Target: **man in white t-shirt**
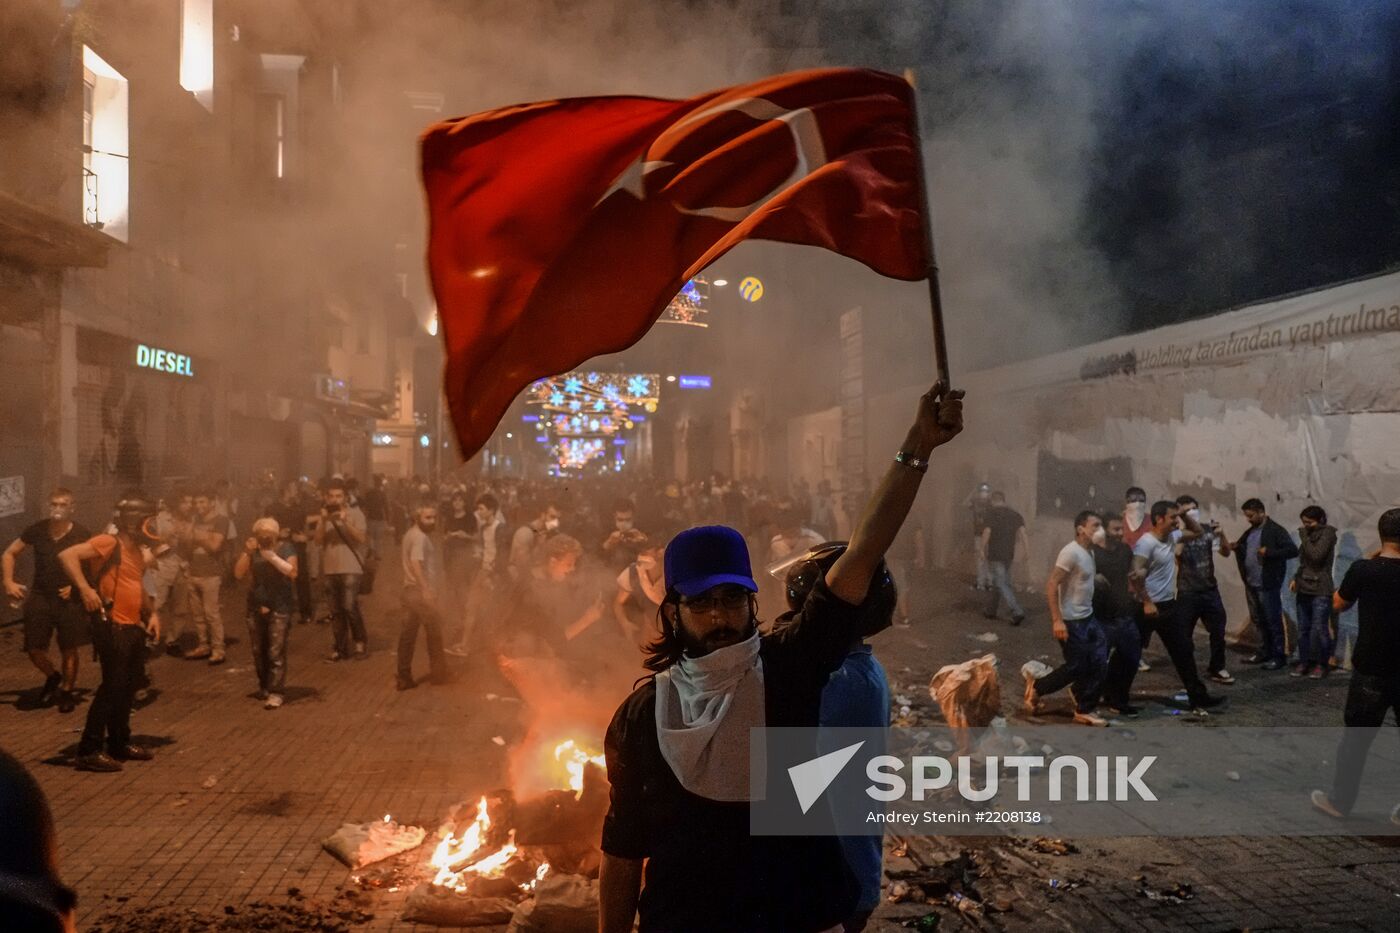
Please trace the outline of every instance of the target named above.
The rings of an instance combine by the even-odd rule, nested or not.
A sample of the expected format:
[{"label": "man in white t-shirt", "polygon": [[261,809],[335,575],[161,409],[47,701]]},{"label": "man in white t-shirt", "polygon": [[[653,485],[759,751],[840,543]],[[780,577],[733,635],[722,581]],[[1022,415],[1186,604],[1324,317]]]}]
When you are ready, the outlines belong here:
[{"label": "man in white t-shirt", "polygon": [[1182,541],[1199,537],[1203,530],[1193,521],[1174,539],[1173,532],[1179,529],[1179,508],[1174,501],[1162,500],[1151,505],[1150,530],[1141,536],[1134,546],[1134,569],[1130,579],[1143,599],[1139,627],[1145,643],[1153,630],[1159,635],[1186,690],[1188,701],[1193,711],[1200,712],[1219,705],[1224,700],[1209,695],[1197,670],[1191,633],[1194,620],[1187,620],[1177,609],[1177,553]]},{"label": "man in white t-shirt", "polygon": [[1026,682],[1024,705],[1027,713],[1039,712],[1041,698],[1070,685],[1075,703],[1074,722],[1104,727],[1108,722],[1095,712],[1108,667],[1108,642],[1104,630],[1093,614],[1095,563],[1090,547],[1104,540],[1102,521],[1096,513],[1086,510],[1075,517],[1075,538],[1061,550],[1046,584],[1046,597],[1052,621],[1052,634],[1059,643],[1066,663],[1052,670],[1039,661],[1028,661],[1021,669]]}]

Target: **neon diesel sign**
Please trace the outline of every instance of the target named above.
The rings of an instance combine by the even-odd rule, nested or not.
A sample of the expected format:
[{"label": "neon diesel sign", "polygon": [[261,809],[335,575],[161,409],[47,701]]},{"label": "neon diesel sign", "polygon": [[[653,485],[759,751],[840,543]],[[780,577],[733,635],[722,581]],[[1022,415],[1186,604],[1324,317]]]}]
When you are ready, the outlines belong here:
[{"label": "neon diesel sign", "polygon": [[136,350],[136,366],[189,377],[193,377],[192,357],[163,349],[159,349],[138,343]]}]

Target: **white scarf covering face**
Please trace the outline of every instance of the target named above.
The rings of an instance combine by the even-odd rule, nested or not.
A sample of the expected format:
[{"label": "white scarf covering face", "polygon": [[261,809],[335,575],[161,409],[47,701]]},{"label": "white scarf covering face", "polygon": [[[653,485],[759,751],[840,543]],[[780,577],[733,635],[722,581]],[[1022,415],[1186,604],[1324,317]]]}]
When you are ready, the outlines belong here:
[{"label": "white scarf covering face", "polygon": [[[700,658],[683,657],[679,662],[656,676],[656,725],[660,751],[683,787],[699,796],[716,801],[737,802],[751,799],[750,729],[766,726],[763,664],[759,653],[760,637],[756,630],[748,640],[713,651]],[[762,778],[764,762],[760,759],[752,764]]]}]

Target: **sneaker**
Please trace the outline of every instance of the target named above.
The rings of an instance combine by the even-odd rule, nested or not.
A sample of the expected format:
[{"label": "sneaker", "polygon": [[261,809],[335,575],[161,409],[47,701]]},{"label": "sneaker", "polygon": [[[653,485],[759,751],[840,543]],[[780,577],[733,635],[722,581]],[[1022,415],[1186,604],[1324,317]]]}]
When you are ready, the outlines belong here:
[{"label": "sneaker", "polygon": [[1283,669],[1285,666],[1285,662],[1277,659],[1273,659],[1265,662],[1259,666],[1262,670],[1271,671],[1277,671]]},{"label": "sneaker", "polygon": [[416,688],[417,682],[411,678],[398,677],[396,680],[396,690],[400,692]]},{"label": "sneaker", "polygon": [[267,691],[262,689],[260,689],[254,694],[254,698],[259,701],[262,701],[267,699],[269,695]]},{"label": "sneaker", "polygon": [[1041,712],[1043,705],[1036,691],[1036,680],[1050,669],[1042,662],[1032,660],[1022,665],[1021,670],[1025,683],[1025,691],[1023,699],[1023,710],[1027,713],[1033,715]]},{"label": "sneaker", "polygon": [[1328,675],[1329,671],[1326,665],[1318,665],[1313,667],[1313,668],[1309,674],[1309,679],[1318,680],[1325,679]]},{"label": "sneaker", "polygon": [[1208,676],[1214,682],[1228,685],[1233,684],[1237,681],[1228,670],[1220,669],[1222,670],[1210,672]]},{"label": "sneaker", "polygon": [[1140,660],[1137,669],[1139,673],[1149,672],[1151,668],[1150,664],[1144,660]]},{"label": "sneaker", "polygon": [[[1319,789],[1311,792],[1310,799],[1314,808],[1335,819],[1345,819],[1346,815],[1336,808],[1325,791]],[[1392,811],[1392,821],[1395,821],[1395,811]]]},{"label": "sneaker", "polygon": [[205,646],[189,650],[182,656],[187,660],[196,660],[207,659],[211,657],[213,653],[209,647]]},{"label": "sneaker", "polygon": [[1141,712],[1140,708],[1127,704],[1105,706],[1103,709],[1115,717],[1124,718],[1136,718]]},{"label": "sneaker", "polygon": [[1305,676],[1310,672],[1311,666],[1305,663],[1298,663],[1291,668],[1288,675],[1295,677],[1300,677]]},{"label": "sneaker", "polygon": [[444,653],[457,657],[465,658],[469,656],[469,651],[466,645],[454,645],[444,648]]},{"label": "sneaker", "polygon": [[1222,705],[1225,701],[1223,697],[1207,696],[1199,702],[1194,704],[1192,708],[1193,713],[1201,712],[1207,710],[1216,708]]},{"label": "sneaker", "polygon": [[1250,665],[1255,665],[1262,664],[1270,660],[1268,656],[1261,653],[1256,653],[1243,660],[1243,663]]},{"label": "sneaker", "polygon": [[328,662],[337,662],[345,659],[338,650],[332,650],[329,654],[325,656],[324,660]]},{"label": "sneaker", "polygon": [[182,656],[184,652],[177,641],[170,641],[165,644],[165,652],[168,656],[177,657]]},{"label": "sneaker", "polygon": [[67,690],[61,690],[58,695],[57,708],[60,713],[69,713],[73,712],[76,706],[76,698],[72,692]]},{"label": "sneaker", "polygon": [[1109,722],[1094,711],[1086,712],[1082,711],[1076,711],[1073,718],[1073,722],[1083,725],[1099,727],[1106,727]]},{"label": "sneaker", "polygon": [[38,704],[42,706],[48,706],[55,700],[59,693],[59,687],[62,681],[62,675],[56,671],[47,676],[40,691],[38,699]]},{"label": "sneaker", "polygon": [[1173,701],[1179,704],[1185,704],[1189,702],[1189,694],[1184,691],[1177,693],[1172,697]]},{"label": "sneaker", "polygon": [[226,659],[225,651],[221,650],[216,650],[211,653],[207,662],[212,666],[216,666],[225,663]]},{"label": "sneaker", "polygon": [[97,753],[79,756],[75,762],[75,770],[104,773],[115,773],[123,770],[121,763],[105,753]]},{"label": "sneaker", "polygon": [[1024,621],[1026,617],[1024,613],[1020,613],[1011,615],[1011,626],[1019,626]]},{"label": "sneaker", "polygon": [[367,646],[363,643],[355,643],[354,647],[353,658],[355,660],[364,660],[368,658]]},{"label": "sneaker", "polygon": [[269,694],[264,704],[264,709],[269,710],[279,709],[284,703],[283,696],[276,694]]}]

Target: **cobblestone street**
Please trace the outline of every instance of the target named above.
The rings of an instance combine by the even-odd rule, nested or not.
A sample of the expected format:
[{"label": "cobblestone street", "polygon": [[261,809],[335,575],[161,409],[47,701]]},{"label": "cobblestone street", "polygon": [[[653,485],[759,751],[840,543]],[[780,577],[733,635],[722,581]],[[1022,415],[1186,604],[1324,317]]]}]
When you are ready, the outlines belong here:
[{"label": "cobblestone street", "polygon": [[[86,704],[70,715],[29,707],[38,679],[19,650],[19,628],[0,629],[0,729],[6,747],[31,768],[47,791],[58,822],[62,874],[79,892],[81,928],[112,917],[137,918],[152,908],[193,909],[209,919],[236,916],[256,903],[325,905],[365,931],[411,928],[398,918],[407,891],[351,883],[351,873],[319,847],[342,822],[377,819],[384,814],[434,830],[450,805],[498,785],[510,742],[521,734],[520,703],[486,696],[510,693],[493,672],[473,669],[458,684],[393,690],[392,596],[377,595],[367,604],[372,654],[366,662],[327,663],[328,631],[314,624],[293,629],[288,705],[268,713],[255,700],[245,638],[240,638],[223,667],[162,657],[150,663],[158,695],[134,717],[137,739],[157,750],[155,762],[129,764],[120,775],[83,774],[68,766]],[[1273,929],[1392,929],[1400,888],[1400,848],[1393,841],[1340,838],[1089,839],[1062,856],[1038,851],[1026,842],[983,838],[890,839],[889,875],[938,871],[969,853],[986,897],[996,890],[1009,910],[970,913],[928,904],[885,904],[871,929],[894,930],[910,918],[941,914],[941,928],[1198,930]],[[908,693],[924,716],[935,716],[925,685],[937,666],[989,651],[998,654],[1007,713],[1019,698],[1019,663],[1054,650],[1042,612],[1018,628],[980,618],[974,596],[958,585],[912,625],[881,635],[876,644],[896,693]],[[1347,684],[1345,674],[1320,683],[1238,668],[1227,711],[1211,721],[1239,725],[1283,722],[1336,724]],[[1146,710],[1137,728],[1202,728],[1163,714],[1161,702],[1178,689],[1158,648],[1148,653],[1155,670],[1139,678],[1137,696]],[[1140,893],[1189,885],[1193,896],[1178,903]],[[80,684],[91,690],[97,669],[85,659]],[[225,595],[226,612],[241,603],[240,594]]]}]

